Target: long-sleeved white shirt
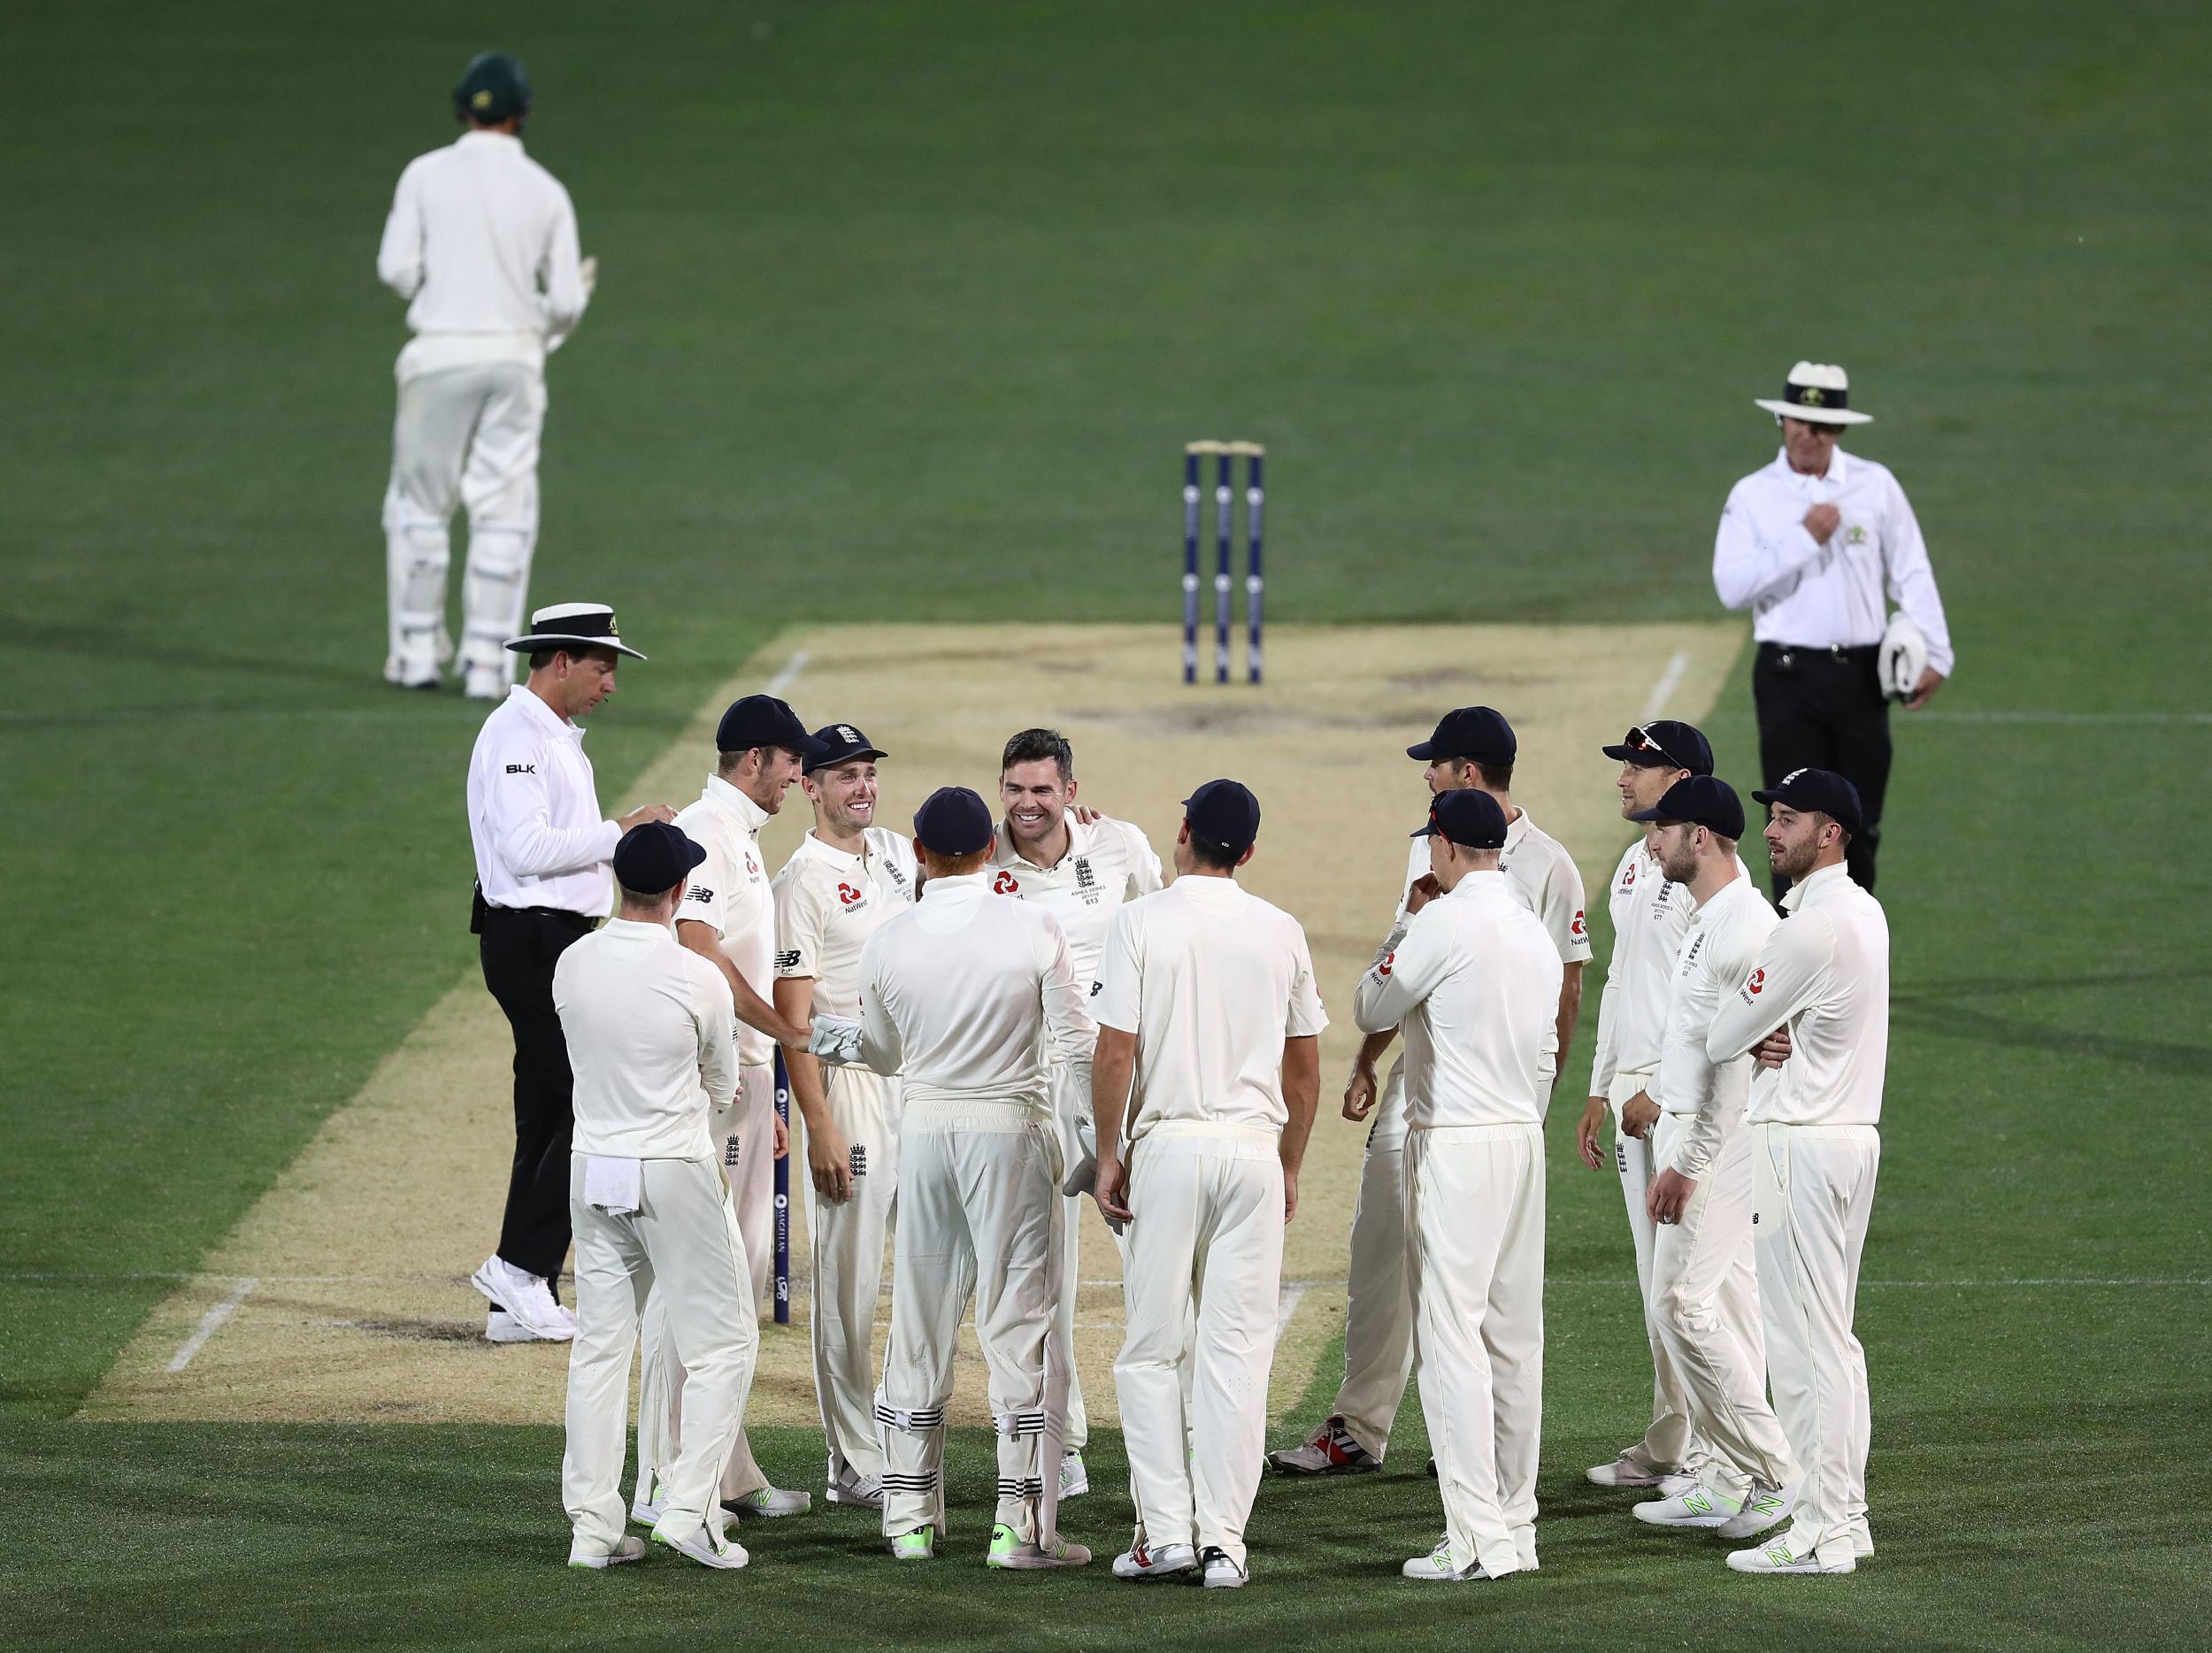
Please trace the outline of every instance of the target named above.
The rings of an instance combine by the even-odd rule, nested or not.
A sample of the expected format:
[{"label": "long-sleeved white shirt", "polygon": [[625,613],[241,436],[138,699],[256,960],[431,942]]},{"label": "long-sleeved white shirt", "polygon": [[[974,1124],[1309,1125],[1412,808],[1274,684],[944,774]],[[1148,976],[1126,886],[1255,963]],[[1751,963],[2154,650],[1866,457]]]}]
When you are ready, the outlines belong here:
[{"label": "long-sleeved white shirt", "polygon": [[[708,853],[692,873],[674,915],[676,922],[699,921],[715,930],[721,950],[752,990],[765,1001],[772,996],[776,919],[772,886],[757,837],[770,816],[736,787],[712,774],[707,778],[702,796],[678,813],[674,823]],[[765,1066],[774,1059],[774,1042],[767,1034],[739,1021],[735,1031],[740,1060],[747,1066]]]},{"label": "long-sleeved white shirt", "polygon": [[1241,888],[1233,878],[1194,875],[1118,909],[1109,932],[1092,1008],[1098,1025],[1135,1035],[1136,1051],[1127,1139],[1137,1142],[1164,1120],[1281,1131],[1288,1119],[1280,1074],[1286,1038],[1318,1035],[1327,1026],[1303,929],[1289,914]]},{"label": "long-sleeved white shirt", "polygon": [[1693,1180],[1703,1176],[1731,1134],[1741,1127],[1750,1090],[1773,1082],[1770,1075],[1760,1079],[1748,1055],[1717,1065],[1707,1055],[1706,1040],[1722,999],[1738,988],[1755,965],[1767,935],[1779,921],[1771,907],[1747,877],[1739,874],[1693,912],[1671,980],[1667,1024],[1659,1073],[1651,1093],[1665,1112],[1690,1119],[1671,1157],[1672,1167]]},{"label": "long-sleeved white shirt", "polygon": [[378,278],[410,304],[407,323],[419,338],[401,358],[400,377],[478,362],[511,360],[537,364],[578,325],[586,307],[575,213],[565,188],[526,154],[518,137],[480,129],[413,160],[402,173],[377,257]]},{"label": "long-sleeved white shirt", "polygon": [[[1927,640],[1930,665],[1947,678],[1956,662],[1924,541],[1905,492],[1885,465],[1837,449],[1825,475],[1815,478],[1792,470],[1785,450],[1772,463],[1740,481],[1729,495],[1716,540],[1713,572],[1717,596],[1729,610],[1753,609],[1756,641],[1817,647],[1878,645],[1886,627],[1886,592],[1919,627]],[[1842,519],[1825,543],[1815,540],[1801,521],[1809,510],[1820,503],[1836,505]]]},{"label": "long-sleeved white shirt", "polygon": [[1557,1050],[1555,1016],[1564,968],[1552,938],[1497,872],[1467,873],[1449,893],[1433,899],[1391,936],[1356,991],[1353,1019],[1363,1034],[1402,1027],[1406,1043],[1406,1116],[1409,1127],[1543,1123]]},{"label": "long-sleeved white shirt", "polygon": [[480,887],[488,904],[511,908],[551,907],[596,919],[609,912],[614,888],[609,862],[622,833],[618,824],[601,816],[591,764],[582,751],[583,727],[563,719],[526,685],[518,684],[486,719],[473,747],[467,779],[467,811]]},{"label": "long-sleeved white shirt", "polygon": [[1734,1059],[1786,1021],[1791,1032],[1792,1054],[1778,1070],[1777,1080],[1753,1097],[1746,1116],[1750,1123],[1814,1126],[1878,1125],[1886,1073],[1889,1012],[1889,939],[1886,917],[1878,903],[1838,865],[1820,869],[1791,888],[1783,900],[1786,916],[1768,935],[1753,970],[1722,1000],[1707,1040],[1708,1054],[1717,1062]]},{"label": "long-sleeved white shirt", "polygon": [[1605,1096],[1617,1074],[1650,1074],[1659,1066],[1666,1026],[1668,993],[1672,966],[1689,922],[1693,903],[1686,888],[1669,884],[1641,835],[1625,849],[1607,893],[1615,940],[1600,1001],[1598,1032],[1590,1084],[1592,1095]]},{"label": "long-sleeved white shirt", "polygon": [[1080,1075],[1080,1104],[1087,1110],[1088,1073],[1096,1033],[1062,931],[1041,908],[995,896],[988,872],[928,880],[917,904],[891,917],[865,942],[859,961],[862,1060],[880,1074],[903,1074],[902,1097],[910,1107],[937,1103],[1012,1104],[1048,1119],[1046,1061],[1067,1066]]},{"label": "long-sleeved white shirt", "polygon": [[740,1081],[730,1031],[733,1014],[727,986],[710,965],[682,948],[665,926],[616,919],[564,950],[554,969],[552,989],[574,1074],[572,1150],[599,1156],[663,1159],[712,1159],[709,1111],[734,1099]]},{"label": "long-sleeved white shirt", "polygon": [[987,865],[995,892],[1036,903],[1053,917],[1067,938],[1075,973],[1086,993],[1094,992],[1100,957],[1110,924],[1121,903],[1163,888],[1163,865],[1142,831],[1128,822],[1102,818],[1087,826],[1070,816],[1064,821],[1071,842],[1066,855],[1052,868],[1041,868],[1020,856],[1004,823],[999,826]]}]

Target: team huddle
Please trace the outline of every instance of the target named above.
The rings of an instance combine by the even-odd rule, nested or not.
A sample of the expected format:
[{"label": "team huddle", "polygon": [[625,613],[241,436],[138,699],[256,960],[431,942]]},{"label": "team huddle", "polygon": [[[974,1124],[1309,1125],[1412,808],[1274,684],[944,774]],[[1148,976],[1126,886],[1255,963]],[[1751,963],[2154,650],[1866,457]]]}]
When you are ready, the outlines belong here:
[{"label": "team huddle", "polygon": [[[1063,1502],[1087,1492],[1085,1410],[1071,1357],[1079,1200],[1094,1198],[1122,1252],[1126,1337],[1114,1367],[1138,1527],[1114,1574],[1239,1588],[1251,1577],[1246,1531],[1263,1469],[1325,1476],[1378,1469],[1410,1375],[1418,1371],[1445,1519],[1438,1544],[1402,1565],[1407,1579],[1468,1583],[1534,1570],[1543,1361],[1544,1120],[1576,1028],[1590,944],[1573,861],[1510,800],[1517,741],[1498,711],[1463,707],[1409,750],[1427,782],[1399,905],[1351,999],[1363,1041],[1343,1101],[1347,1118],[1372,1120],[1350,1249],[1346,1378],[1331,1417],[1303,1445],[1264,1454],[1284,1242],[1318,1095],[1322,998],[1302,929],[1236,880],[1260,842],[1261,801],[1234,780],[1209,780],[1188,796],[1167,868],[1141,830],[1080,806],[1070,743],[1048,729],[1018,731],[1002,751],[999,812],[964,788],[931,793],[905,835],[875,822],[880,750],[849,723],[809,729],[781,699],[749,695],[720,719],[714,771],[696,803],[601,819],[574,718],[612,692],[621,642],[611,610],[563,604],[507,644],[531,665],[480,736],[469,786],[486,979],[515,1028],[518,1151],[500,1248],[477,1273],[494,1339],[572,1338],[563,1489],[580,1568],[642,1558],[625,1520],[709,1567],[745,1565],[729,1519],[799,1515],[810,1495],[771,1486],[744,1441],[783,1132],[772,1099],[779,1043],[804,1129],[813,1272],[811,1340],[830,1502],[876,1509],[893,1557],[927,1560],[948,1532],[944,1443],[958,1331],[972,1302],[999,1458],[989,1565],[1080,1566],[1091,1552],[1060,1532]],[[1637,1519],[1763,1542],[1727,1557],[1743,1572],[1847,1572],[1872,1549],[1866,1515],[1867,1385],[1852,1309],[1875,1177],[1887,1015],[1887,935],[1879,907],[1845,873],[1859,801],[1841,776],[1807,769],[1760,793],[1782,922],[1736,855],[1746,817],[1697,729],[1663,720],[1612,745],[1623,817],[1641,826],[1609,892],[1617,935],[1578,1145],[1594,1169],[1609,1111],[1654,1360],[1652,1426],[1591,1480],[1653,1492]],[[814,826],[772,878],[757,835],[798,786]],[[623,1496],[628,1371],[641,1342],[637,1485]],[[887,1354],[872,1359],[887,1238],[892,1251]],[[553,1296],[572,1227],[576,1308]],[[1376,1065],[1401,1034],[1404,1055],[1379,1083]]]}]

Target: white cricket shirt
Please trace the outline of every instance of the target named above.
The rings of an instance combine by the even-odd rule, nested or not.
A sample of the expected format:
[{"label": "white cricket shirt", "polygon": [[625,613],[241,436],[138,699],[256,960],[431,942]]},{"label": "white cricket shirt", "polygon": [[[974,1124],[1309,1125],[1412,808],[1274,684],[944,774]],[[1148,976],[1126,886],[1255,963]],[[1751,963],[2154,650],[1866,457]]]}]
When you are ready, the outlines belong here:
[{"label": "white cricket shirt", "polygon": [[466,784],[466,805],[479,884],[488,904],[510,908],[549,907],[595,919],[608,914],[614,886],[608,863],[622,834],[619,826],[600,813],[592,767],[582,750],[583,727],[564,719],[526,685],[518,683],[486,719],[472,749]]},{"label": "white cricket shirt", "polygon": [[[1927,639],[1930,665],[1947,678],[1956,663],[1924,541],[1906,495],[1886,466],[1836,449],[1824,476],[1812,477],[1792,470],[1784,449],[1773,462],[1738,481],[1729,496],[1717,535],[1712,574],[1719,599],[1732,611],[1753,609],[1756,641],[1816,647],[1876,645],[1881,642],[1886,625],[1886,592],[1918,626]],[[1826,542],[1816,541],[1801,522],[1808,511],[1820,504],[1834,504],[1842,520]]]},{"label": "white cricket shirt", "polygon": [[[1554,941],[1563,964],[1586,962],[1594,956],[1585,913],[1585,891],[1578,869],[1563,844],[1536,826],[1525,811],[1517,810],[1500,855],[1499,869],[1522,903],[1536,915]],[[1415,882],[1432,871],[1428,837],[1417,837],[1410,842],[1408,870],[1395,922],[1402,924],[1407,919],[1406,901]]]},{"label": "white cricket shirt", "polygon": [[852,1020],[859,1016],[858,960],[864,942],[890,917],[913,902],[918,874],[911,841],[887,828],[864,828],[863,854],[851,854],[827,844],[810,830],[772,883],[777,933],[774,968],[777,978],[811,979],[815,1011]]},{"label": "white cricket shirt", "polygon": [[572,1150],[593,1155],[657,1159],[712,1159],[715,1151],[709,1127],[709,1110],[733,1101],[740,1081],[732,1046],[733,1010],[727,985],[710,964],[686,950],[662,926],[616,919],[564,950],[554,969],[552,989],[574,1074]]},{"label": "white cricket shirt", "polygon": [[451,144],[417,158],[402,172],[376,261],[380,281],[411,303],[406,321],[419,337],[401,355],[397,373],[402,381],[443,368],[491,361],[516,361],[538,365],[579,322],[586,307],[575,211],[564,187],[526,153],[519,138],[502,133],[472,130]]},{"label": "white cricket shirt", "polygon": [[864,945],[859,962],[862,1060],[879,1074],[903,1074],[902,1097],[909,1109],[934,1103],[1010,1104],[1042,1120],[1049,1118],[1046,1060],[1079,1073],[1085,1096],[1096,1032],[1074,973],[1066,939],[1050,916],[1036,906],[996,898],[987,872],[928,880],[918,903],[887,919]]},{"label": "white cricket shirt", "polygon": [[1673,1153],[1671,1165],[1687,1178],[1701,1177],[1732,1133],[1741,1125],[1748,1096],[1757,1079],[1749,1056],[1717,1065],[1707,1055],[1706,1040],[1722,999],[1740,985],[1755,965],[1768,934],[1779,921],[1773,909],[1747,877],[1739,874],[1693,912],[1671,980],[1668,1019],[1659,1073],[1650,1093],[1666,1113],[1691,1117]]},{"label": "white cricket shirt", "polygon": [[1015,848],[1010,830],[1001,822],[987,866],[995,893],[1016,896],[1041,907],[1054,918],[1067,939],[1078,979],[1087,994],[1095,991],[1099,961],[1109,926],[1121,902],[1162,889],[1164,881],[1161,862],[1141,829],[1126,822],[1102,818],[1085,826],[1071,814],[1064,820],[1071,845],[1055,867],[1042,868],[1024,858]]},{"label": "white cricket shirt", "polygon": [[1498,872],[1467,873],[1449,893],[1433,899],[1391,936],[1356,991],[1353,1019],[1363,1034],[1402,1026],[1406,1044],[1406,1119],[1410,1127],[1542,1124],[1557,1055],[1555,1017],[1564,968],[1552,938]]},{"label": "white cricket shirt", "polygon": [[[1640,835],[1624,852],[1609,888],[1609,910],[1614,931],[1614,943],[1600,1003],[1599,1026],[1589,1093],[1603,1096],[1619,1073],[1650,1074],[1660,1065],[1667,1025],[1669,993],[1674,966],[1690,921],[1694,903],[1686,887],[1670,884]],[[1748,877],[1740,857],[1736,864],[1740,879]]]},{"label": "white cricket shirt", "polygon": [[1792,887],[1784,898],[1786,915],[1768,936],[1754,967],[1722,1001],[1708,1037],[1708,1054],[1716,1061],[1732,1060],[1787,1021],[1793,1049],[1773,1083],[1755,1096],[1746,1116],[1750,1123],[1816,1126],[1878,1125],[1886,1073],[1889,1013],[1889,939],[1885,913],[1877,901],[1839,865],[1822,868]]},{"label": "white cricket shirt", "polygon": [[1127,1138],[1140,1141],[1155,1124],[1168,1120],[1282,1130],[1289,1117],[1279,1081],[1286,1039],[1319,1034],[1327,1025],[1304,933],[1292,916],[1242,889],[1232,877],[1181,876],[1171,888],[1123,905],[1114,916],[1103,950],[1093,1011],[1098,1024],[1135,1035],[1137,1047]]},{"label": "white cricket shirt", "polygon": [[[708,777],[702,797],[679,813],[674,823],[707,852],[706,858],[694,870],[674,918],[707,923],[718,934],[722,951],[757,995],[772,998],[776,918],[772,886],[757,836],[769,816],[735,787],[718,776]],[[774,1042],[770,1035],[741,1021],[735,1025],[739,1060],[749,1067],[768,1065],[773,1059]]]}]

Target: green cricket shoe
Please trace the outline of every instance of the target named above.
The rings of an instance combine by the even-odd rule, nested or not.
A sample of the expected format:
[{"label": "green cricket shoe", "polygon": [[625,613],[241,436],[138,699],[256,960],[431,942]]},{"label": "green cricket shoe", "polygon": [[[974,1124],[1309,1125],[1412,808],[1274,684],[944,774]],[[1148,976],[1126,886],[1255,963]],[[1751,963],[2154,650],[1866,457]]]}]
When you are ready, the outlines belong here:
[{"label": "green cricket shoe", "polygon": [[1087,1565],[1091,1559],[1091,1553],[1086,1546],[1058,1539],[1048,1550],[1036,1543],[1019,1540],[1011,1527],[1002,1523],[995,1525],[986,1557],[987,1565],[995,1568],[1033,1570]]},{"label": "green cricket shoe", "polygon": [[890,1537],[889,1550],[895,1559],[902,1562],[931,1559],[933,1556],[933,1527],[925,1526]]}]

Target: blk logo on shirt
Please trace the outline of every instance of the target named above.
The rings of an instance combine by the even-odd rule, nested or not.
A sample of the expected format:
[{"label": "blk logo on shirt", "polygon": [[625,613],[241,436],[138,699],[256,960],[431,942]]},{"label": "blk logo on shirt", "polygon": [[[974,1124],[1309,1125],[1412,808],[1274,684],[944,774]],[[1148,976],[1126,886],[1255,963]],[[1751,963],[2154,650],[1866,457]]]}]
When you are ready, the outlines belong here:
[{"label": "blk logo on shirt", "polygon": [[505,773],[510,775],[526,773],[535,774],[536,771],[534,764],[510,764],[505,766]]},{"label": "blk logo on shirt", "polygon": [[1002,870],[995,877],[992,885],[995,894],[1019,896],[1018,881],[1011,872]]}]

